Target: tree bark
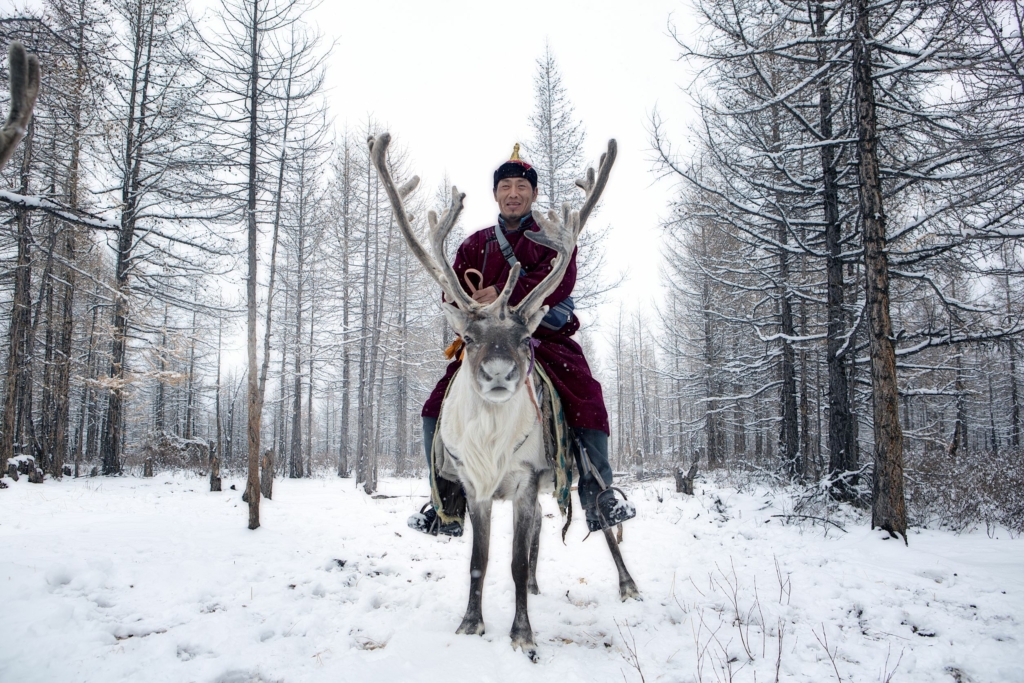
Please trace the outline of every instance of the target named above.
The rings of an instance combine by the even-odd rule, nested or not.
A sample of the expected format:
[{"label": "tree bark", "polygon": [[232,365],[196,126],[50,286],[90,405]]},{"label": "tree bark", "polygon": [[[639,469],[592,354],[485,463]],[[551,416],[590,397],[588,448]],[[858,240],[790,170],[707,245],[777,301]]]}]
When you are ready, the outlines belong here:
[{"label": "tree bark", "polygon": [[223,318],[218,320],[218,342],[216,391],[215,402],[216,445],[211,450],[212,455],[211,460],[211,492],[221,490],[220,466],[223,456],[222,418],[221,397],[222,392],[221,377],[221,367]]},{"label": "tree bark", "polygon": [[307,385],[307,400],[305,442],[306,463],[305,472],[307,477],[312,476],[313,425],[312,424],[313,417],[314,361],[314,324],[315,318],[313,310],[316,294],[315,288],[310,295],[309,338],[307,361],[308,380]]},{"label": "tree bark", "polygon": [[[8,459],[20,451],[20,434],[17,430],[17,415],[20,402],[19,389],[27,383],[25,376],[30,359],[26,357],[27,339],[31,326],[31,237],[28,224],[29,211],[17,209],[17,253],[14,271],[14,290],[11,319],[9,326],[9,341],[8,364],[5,388],[2,431],[0,435],[0,471],[6,471]],[[27,194],[28,172],[31,158],[34,124],[30,122],[29,129],[22,144],[23,155],[21,193]]]},{"label": "tree bark", "polygon": [[247,404],[247,479],[246,490],[249,512],[248,529],[253,530],[259,527],[260,482],[259,478],[260,436],[262,403],[259,391],[257,356],[257,250],[258,229],[256,215],[257,207],[258,160],[257,156],[259,135],[258,124],[259,36],[259,2],[254,0],[252,4],[252,22],[249,28],[251,68],[249,75],[249,111],[247,201],[246,215],[247,223],[247,351],[248,371]]},{"label": "tree bark", "polygon": [[301,478],[303,474],[302,441],[302,381],[301,338],[303,327],[303,317],[304,261],[305,257],[304,248],[303,218],[300,214],[299,220],[296,257],[297,261],[296,268],[295,332],[293,353],[294,359],[293,399],[291,427],[291,435],[289,455],[289,478]]},{"label": "tree bark", "polygon": [[[839,216],[839,192],[836,164],[837,144],[824,144],[819,148],[823,180],[822,208],[825,227],[827,289],[826,294],[827,321],[826,362],[828,370],[828,402],[829,416],[828,431],[830,491],[832,496],[841,500],[848,500],[852,497],[851,489],[858,483],[847,473],[857,469],[856,452],[850,449],[852,417],[850,411],[846,356],[843,352],[845,339],[844,294],[845,288],[842,257],[842,227]],[[819,104],[819,124],[821,139],[828,141],[833,139],[833,110],[830,77],[824,76],[818,86]],[[815,6],[816,34],[818,38],[826,38],[825,7],[820,3]],[[826,62],[825,46],[819,43],[818,61],[821,66]]]},{"label": "tree bark", "polygon": [[868,0],[856,0],[853,53],[853,76],[857,137],[860,211],[863,229],[867,305],[873,399],[873,422],[875,447],[872,513],[872,527],[884,529],[892,536],[900,535],[907,544],[907,519],[904,489],[903,454],[903,436],[898,413],[899,405],[895,351],[890,313],[888,260],[886,248],[886,227],[877,149],[877,120],[871,67],[869,9]]},{"label": "tree bark", "polygon": [[[1017,363],[1016,342],[1012,338],[1008,340],[1009,372],[1009,377],[1011,401],[1011,431],[1010,436],[1011,444],[1015,449],[1020,447],[1021,421],[1021,413],[1017,377]],[[1009,320],[1012,315],[1009,275],[1004,275],[1005,287],[1006,316]]]},{"label": "tree bark", "polygon": [[350,236],[350,221],[351,161],[348,140],[345,140],[342,177],[344,183],[342,201],[342,323],[343,327],[342,336],[342,389],[341,422],[339,438],[338,477],[350,477],[349,461],[350,447],[349,433],[350,429],[351,362],[350,339],[350,326],[349,265],[351,253]]},{"label": "tree bark", "polygon": [[[781,218],[778,222],[777,238],[781,246],[779,250],[779,315],[780,331],[782,335],[782,356],[780,397],[781,407],[781,419],[779,441],[783,470],[790,479],[795,478],[799,473],[798,460],[800,448],[797,403],[797,392],[795,372],[795,354],[792,339],[796,336],[790,297],[789,272],[789,255],[786,249],[789,235],[786,223]],[[781,135],[777,107],[772,107],[772,148],[778,151],[781,147]]]}]

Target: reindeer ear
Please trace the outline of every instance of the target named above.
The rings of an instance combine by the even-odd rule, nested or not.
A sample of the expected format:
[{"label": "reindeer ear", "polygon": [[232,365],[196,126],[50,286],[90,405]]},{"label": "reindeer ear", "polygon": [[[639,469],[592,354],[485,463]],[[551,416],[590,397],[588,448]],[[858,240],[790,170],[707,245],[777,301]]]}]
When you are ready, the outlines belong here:
[{"label": "reindeer ear", "polygon": [[541,322],[549,310],[548,306],[544,305],[530,317],[530,319],[526,321],[526,326],[531,334],[538,328]]},{"label": "reindeer ear", "polygon": [[454,306],[447,304],[442,304],[442,310],[450,327],[461,337],[464,333],[469,321],[468,315],[460,309]]}]

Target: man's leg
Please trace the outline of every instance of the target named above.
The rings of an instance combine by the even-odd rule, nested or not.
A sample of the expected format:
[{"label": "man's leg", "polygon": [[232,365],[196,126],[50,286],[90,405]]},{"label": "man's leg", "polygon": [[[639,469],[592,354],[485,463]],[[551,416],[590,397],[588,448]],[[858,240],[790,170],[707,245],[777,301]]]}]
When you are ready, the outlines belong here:
[{"label": "man's leg", "polygon": [[627,501],[619,501],[611,490],[613,474],[608,457],[608,435],[599,430],[580,428],[573,428],[578,448],[582,448],[589,462],[585,462],[581,452],[576,453],[579,472],[578,491],[581,504],[585,511],[589,530],[594,531],[620,523],[635,516],[635,507]]},{"label": "man's leg", "polygon": [[422,425],[424,446],[428,471],[431,466],[431,450],[438,421],[437,417],[422,417]]},{"label": "man's leg", "polygon": [[[458,522],[442,523],[432,505],[429,501],[418,514],[411,515],[407,521],[408,527],[433,535],[441,534],[452,536],[461,536],[463,531],[462,524]],[[431,466],[431,450],[439,418],[433,417],[422,417],[423,438],[429,479]],[[465,495],[461,493],[461,487],[456,483],[450,483],[439,478],[438,483],[441,488],[442,500],[446,500],[451,497],[460,497],[464,501]]]}]

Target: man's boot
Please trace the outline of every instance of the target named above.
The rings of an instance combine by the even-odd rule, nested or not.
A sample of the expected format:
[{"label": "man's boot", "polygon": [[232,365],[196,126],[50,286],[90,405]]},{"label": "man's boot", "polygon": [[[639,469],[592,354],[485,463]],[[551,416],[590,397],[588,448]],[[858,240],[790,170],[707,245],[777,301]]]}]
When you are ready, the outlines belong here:
[{"label": "man's boot", "polygon": [[592,532],[613,526],[636,516],[635,506],[627,500],[620,500],[612,488],[612,472],[608,458],[608,435],[598,429],[574,428],[577,464],[580,474],[578,484],[578,491],[581,504],[585,512],[588,528]]},{"label": "man's boot", "polygon": [[[442,522],[431,502],[427,502],[418,513],[411,515],[406,522],[410,528],[432,535],[444,535],[458,537],[463,535],[463,526],[460,521]],[[454,512],[456,516],[464,519],[465,512],[466,496],[460,484],[438,477],[437,483],[444,509]],[[428,472],[432,468],[431,455],[431,449],[438,421],[438,418],[422,417],[424,442],[428,467]]]}]

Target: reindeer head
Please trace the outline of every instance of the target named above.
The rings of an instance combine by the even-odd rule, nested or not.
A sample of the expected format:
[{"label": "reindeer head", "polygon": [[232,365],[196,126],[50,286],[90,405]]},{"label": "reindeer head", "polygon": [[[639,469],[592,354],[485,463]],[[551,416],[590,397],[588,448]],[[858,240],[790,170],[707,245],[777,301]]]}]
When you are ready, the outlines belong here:
[{"label": "reindeer head", "polygon": [[508,297],[514,287],[521,268],[516,264],[498,298],[489,305],[482,306],[473,302],[474,308],[459,308],[446,304],[442,309],[451,327],[462,339],[465,345],[463,372],[468,372],[473,379],[472,386],[483,399],[493,403],[503,403],[513,396],[527,376],[530,368],[532,335],[549,309],[544,305],[532,311],[517,307],[508,307]]},{"label": "reindeer head", "polygon": [[486,305],[474,301],[463,289],[446,255],[444,243],[462,210],[464,195],[453,186],[450,204],[439,219],[434,210],[428,213],[430,254],[412,227],[413,217],[405,211],[403,200],[415,189],[420,179],[415,176],[400,188],[396,187],[387,167],[386,155],[391,136],[386,132],[377,139],[369,138],[371,161],[380,176],[393,208],[397,223],[413,253],[455,306],[442,306],[449,323],[466,345],[463,371],[471,372],[473,389],[485,400],[494,404],[508,401],[521,387],[527,376],[532,357],[531,338],[548,309],[542,302],[559,286],[582,228],[604,189],[617,150],[615,140],[609,140],[607,153],[602,155],[598,174],[589,168],[586,179],[576,181],[587,195],[583,207],[579,212],[571,211],[569,203],[563,204],[561,217],[552,210],[545,216],[533,214],[540,231],[524,233],[527,239],[556,251],[549,274],[515,306],[509,306],[509,299],[520,274],[520,266],[516,263],[496,300]]}]

